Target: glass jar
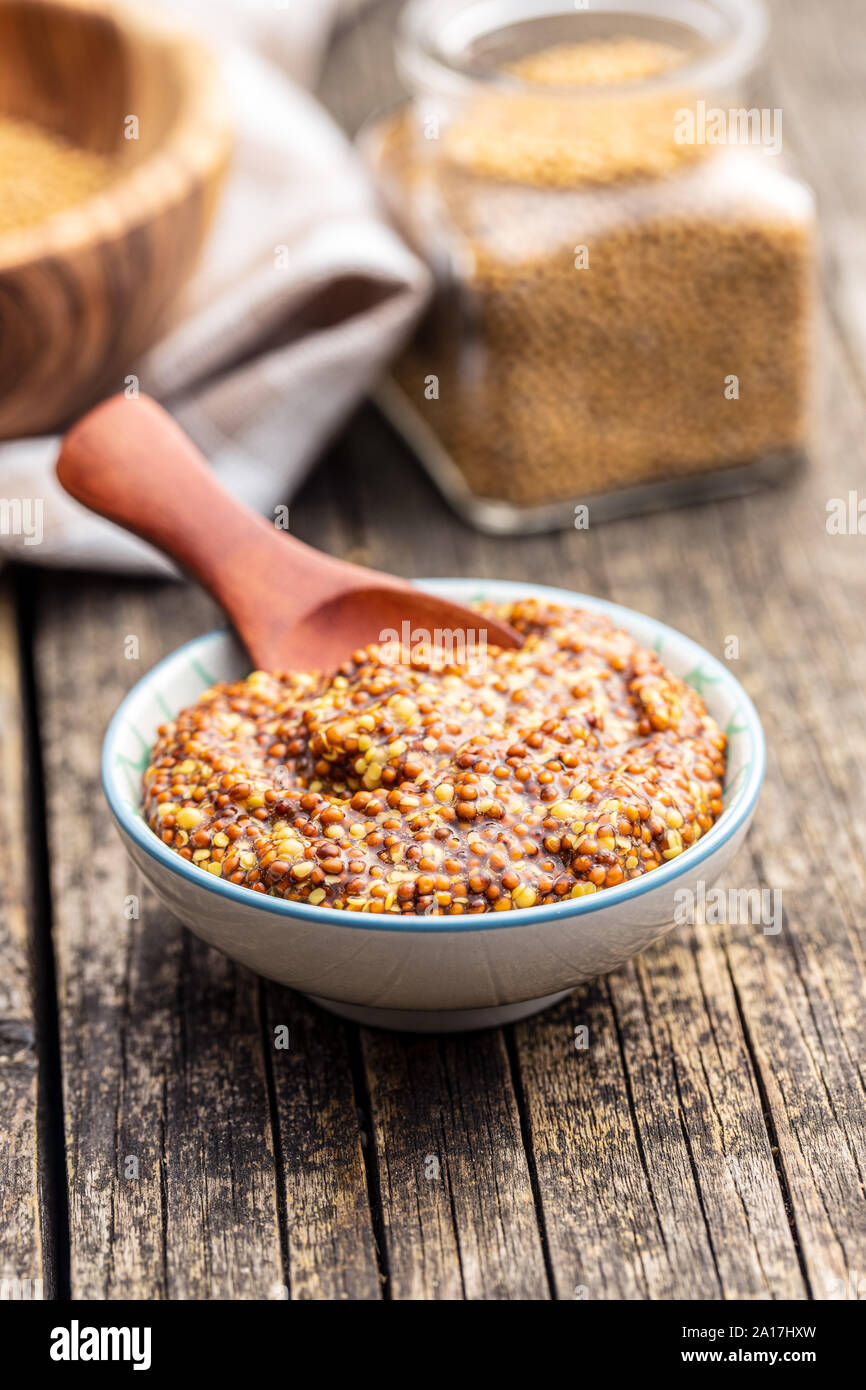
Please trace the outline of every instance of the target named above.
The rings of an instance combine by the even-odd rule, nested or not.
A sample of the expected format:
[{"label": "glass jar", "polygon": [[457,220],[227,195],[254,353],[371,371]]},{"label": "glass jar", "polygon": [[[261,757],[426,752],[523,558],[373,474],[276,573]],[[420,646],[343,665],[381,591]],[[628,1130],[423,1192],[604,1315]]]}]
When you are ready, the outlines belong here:
[{"label": "glass jar", "polygon": [[401,15],[396,58],[410,101],[369,126],[361,140],[395,218],[434,271],[435,291],[430,313],[378,397],[458,510],[485,530],[523,531],[625,514],[649,507],[742,491],[789,471],[807,441],[814,246],[813,196],[785,165],[781,111],[759,105],[766,16],[760,0],[564,0],[412,0]]}]

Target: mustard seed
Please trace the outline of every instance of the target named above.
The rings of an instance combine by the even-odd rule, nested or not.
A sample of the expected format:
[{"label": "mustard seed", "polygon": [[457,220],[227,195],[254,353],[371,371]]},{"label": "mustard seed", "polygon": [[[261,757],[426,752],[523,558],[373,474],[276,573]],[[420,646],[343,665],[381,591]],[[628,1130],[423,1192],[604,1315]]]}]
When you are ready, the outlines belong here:
[{"label": "mustard seed", "polygon": [[[496,607],[477,605],[510,622],[526,639],[520,651],[489,650],[484,677],[383,663],[375,644],[343,663],[337,676],[255,672],[245,680],[215,686],[160,730],[144,780],[144,811],[150,827],[177,853],[203,870],[258,892],[353,911],[448,914],[518,910],[580,896],[639,877],[686,851],[720,813],[726,742],[696,693],[601,616],[529,600]],[[392,790],[375,795],[361,784],[374,765]],[[369,742],[358,771],[359,730]],[[510,697],[516,683],[527,692],[518,706]],[[429,728],[454,730],[448,739],[428,735]],[[435,704],[436,718],[419,718]]]}]

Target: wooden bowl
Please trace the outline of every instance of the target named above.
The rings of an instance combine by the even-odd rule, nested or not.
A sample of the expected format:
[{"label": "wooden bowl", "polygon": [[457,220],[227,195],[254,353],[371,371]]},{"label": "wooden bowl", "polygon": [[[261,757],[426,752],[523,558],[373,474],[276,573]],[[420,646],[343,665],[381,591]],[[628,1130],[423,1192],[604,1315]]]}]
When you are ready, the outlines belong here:
[{"label": "wooden bowl", "polygon": [[[121,390],[139,355],[155,342],[167,325],[173,300],[193,268],[210,222],[230,147],[227,100],[215,62],[205,48],[158,17],[101,0],[0,0],[0,114],[33,123],[117,161],[116,177],[99,193],[41,223],[0,233],[0,439],[59,428],[106,393]],[[138,139],[127,137],[130,116],[138,117]]]}]

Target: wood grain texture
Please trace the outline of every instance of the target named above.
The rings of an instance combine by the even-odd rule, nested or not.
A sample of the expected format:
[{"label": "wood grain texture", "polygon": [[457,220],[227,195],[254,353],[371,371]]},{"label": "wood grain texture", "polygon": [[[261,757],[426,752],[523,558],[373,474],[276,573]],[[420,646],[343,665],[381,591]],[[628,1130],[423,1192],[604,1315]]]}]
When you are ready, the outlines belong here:
[{"label": "wood grain texture", "polygon": [[0,1297],[19,1297],[28,1286],[33,1298],[42,1296],[43,1264],[38,1165],[38,1082],[37,1029],[33,1006],[28,915],[34,910],[29,881],[33,866],[28,844],[26,811],[28,800],[23,698],[13,586],[8,573],[0,576],[0,834],[4,850],[0,864]]},{"label": "wood grain texture", "polygon": [[[558,1296],[588,1298],[799,1298],[805,1294],[757,1092],[723,956],[710,928],[676,934],[604,982],[582,989],[552,1012],[516,1028],[521,1081],[530,1111],[532,1141]],[[576,1049],[575,1026],[588,1029],[585,1046]]]},{"label": "wood grain texture", "polygon": [[[376,1300],[383,1296],[364,1157],[365,1125],[359,1109],[351,1052],[357,1045],[357,1030],[330,1017],[291,991],[271,983],[264,986],[266,1005],[266,1046],[272,1056],[272,1079],[287,1233],[288,1292],[291,1299]],[[288,1028],[290,1046],[286,1049],[275,1047],[275,1029]]]},{"label": "wood grain texture", "polygon": [[391,1296],[403,1300],[546,1299],[549,1293],[529,1171],[502,1031],[430,1040],[363,1029],[363,1055],[369,1090]]},{"label": "wood grain texture", "polygon": [[[0,0],[0,111],[34,123],[117,160],[117,175],[102,193],[35,226],[10,230],[0,238],[0,439],[55,429],[111,390],[118,390],[139,356],[164,332],[171,306],[195,264],[209,226],[230,147],[226,99],[214,61],[205,47],[179,34],[144,6],[131,11],[95,0]],[[130,115],[138,118],[138,137],[125,139],[125,122]]]},{"label": "wood grain texture", "polygon": [[[179,585],[145,586],[47,581],[37,646],[60,1015],[67,1144],[72,1296],[76,1298],[182,1298],[380,1297],[380,1289],[351,1071],[342,1030],[289,992],[268,987],[263,1006],[261,982],[188,935],[160,909],[123,857],[98,782],[98,746],[113,707],[163,644],[172,647],[213,621],[206,600]],[[139,638],[141,661],[126,661],[123,643],[131,634]],[[275,1050],[274,1027],[288,1026],[291,1049]],[[69,691],[92,693],[69,720]]]},{"label": "wood grain texture", "polygon": [[[60,1001],[71,1235],[72,1297],[262,1296],[262,1287],[283,1282],[274,1196],[272,1152],[267,1151],[268,1100],[256,1018],[257,984],[217,959],[203,975],[194,947],[188,947],[178,926],[162,917],[121,856],[98,783],[96,747],[112,707],[140,670],[141,663],[124,661],[124,637],[137,635],[144,663],[152,659],[159,640],[145,600],[121,586],[119,595],[106,588],[83,599],[90,644],[79,641],[81,610],[59,593],[45,615],[37,650],[52,868],[52,900]],[[231,1067],[203,1070],[203,1058],[215,1062],[229,1024],[232,1028]],[[91,692],[70,724],[68,698],[72,690]],[[166,631],[172,631],[171,606],[163,609]]]},{"label": "wood grain texture", "polygon": [[[37,648],[60,1017],[71,1239],[71,1291],[74,1298],[133,1297],[261,1297],[283,1282],[266,1082],[258,1010],[258,985],[252,977],[191,944],[176,924],[162,915],[122,857],[98,781],[98,744],[111,710],[169,631],[177,632],[186,618],[171,592],[161,610],[164,627],[159,634],[146,598],[123,585],[72,596],[59,589],[45,611]],[[126,661],[123,644],[130,635],[140,640],[141,661]],[[70,719],[69,692],[89,692]],[[204,618],[207,606],[199,599],[188,606]],[[80,641],[82,616],[92,641]]]},{"label": "wood grain texture", "polygon": [[[46,578],[36,631],[64,1072],[73,1294],[158,1297],[428,1298],[825,1299],[866,1268],[866,950],[863,786],[866,779],[866,575],[862,535],[828,535],[826,501],[862,487],[866,407],[860,269],[849,251],[866,209],[861,153],[866,13],[848,0],[816,8],[806,0],[774,1],[773,97],[785,107],[785,129],[822,201],[829,313],[822,327],[820,426],[809,469],[784,488],[738,500],[546,537],[484,539],[453,518],[383,422],[363,410],[291,508],[295,535],[343,557],[408,575],[467,574],[553,583],[601,594],[660,616],[722,657],[728,635],[740,641],[735,670],[758,705],[771,745],[767,781],[751,834],[722,886],[780,890],[785,920],[775,936],[748,922],[680,929],[626,967],[515,1029],[443,1041],[357,1031],[276,986],[262,985],[185,935],[142,894],[139,920],[123,917],[124,896],[136,892],[95,779],[101,731],[122,693],[159,656],[212,622],[209,606],[182,587]],[[343,35],[326,83],[351,125],[353,93],[387,90],[373,31],[388,19],[390,2]],[[25,1208],[15,1240],[38,1249],[35,1207]],[[123,661],[123,636],[141,636],[141,662]],[[141,1159],[137,1185],[122,1175],[128,1154]],[[2,698],[18,701],[14,662]],[[274,1048],[278,1026],[289,1028],[289,1049]],[[575,1026],[588,1027],[588,1047],[575,1049]]]},{"label": "wood grain texture", "polygon": [[[747,1142],[752,1156],[746,1217],[752,1233],[733,1269],[714,1257],[716,1276],[726,1289],[751,1288],[789,1297],[804,1290],[800,1262],[816,1297],[826,1297],[850,1271],[863,1268],[864,1035],[862,762],[866,741],[862,693],[864,660],[862,536],[827,536],[826,502],[862,485],[864,406],[863,264],[854,233],[866,212],[866,181],[862,178],[863,10],[847,0],[825,7],[820,24],[809,0],[774,4],[770,70],[775,102],[784,106],[786,141],[817,191],[822,212],[830,322],[823,324],[819,358],[824,392],[811,468],[794,486],[745,500],[599,528],[595,534],[551,537],[545,559],[534,540],[490,546],[451,527],[460,544],[447,544],[440,571],[490,573],[489,556],[497,549],[503,574],[572,584],[663,616],[721,655],[727,634],[741,638],[740,671],[764,716],[771,743],[770,773],[750,845],[728,875],[728,884],[781,889],[787,921],[779,938],[747,925],[703,933],[703,969],[723,984],[729,973],[732,991],[706,995],[723,1014],[729,1052],[725,1067],[752,1079],[732,1112],[730,1093],[720,1111],[726,1141]],[[526,1034],[543,1043],[552,1015],[517,1029],[527,1102],[552,1124],[556,1105],[544,1103],[551,1077],[526,1054]],[[660,1026],[648,1010],[621,1082],[634,1091],[638,1133],[652,1117],[654,1089],[639,1086],[648,1046]],[[556,1232],[569,1211],[570,1180],[545,1207],[558,1283],[564,1284],[567,1262],[556,1252]],[[675,1009],[665,1023],[678,1069],[693,1050]],[[710,1235],[734,1216],[715,1181],[707,1189],[717,1220],[706,1219]],[[334,90],[333,99],[350,129],[358,123],[350,94]],[[720,1078],[710,1070],[697,1097],[699,1114],[715,1097]],[[676,947],[665,942],[634,968],[640,978]],[[699,1230],[693,1199],[707,1200],[697,1168],[695,1191],[685,1208],[686,1226]],[[628,1240],[610,1219],[596,1243],[601,1250]],[[687,1293],[696,1265],[686,1250],[675,1286]],[[613,977],[607,1027],[618,1019],[621,978]],[[638,1182],[634,1214],[646,1233],[646,1193]],[[661,1258],[645,1288],[666,1288],[666,1261]],[[767,1143],[754,1128],[761,1106],[766,1107]],[[770,1156],[778,1167],[777,1193],[768,1185]],[[358,67],[369,71],[369,50],[357,49]],[[618,1287],[640,1287],[638,1267]],[[616,1074],[616,1059],[607,1054],[606,1085]],[[705,1286],[706,1259],[700,1258],[697,1287]],[[798,1251],[786,1231],[788,1202]],[[719,1030],[705,1003],[697,1013]],[[544,1125],[532,1133],[535,1145],[545,1143]],[[396,503],[384,525],[397,526]],[[692,1146],[703,1125],[683,1137]]]}]

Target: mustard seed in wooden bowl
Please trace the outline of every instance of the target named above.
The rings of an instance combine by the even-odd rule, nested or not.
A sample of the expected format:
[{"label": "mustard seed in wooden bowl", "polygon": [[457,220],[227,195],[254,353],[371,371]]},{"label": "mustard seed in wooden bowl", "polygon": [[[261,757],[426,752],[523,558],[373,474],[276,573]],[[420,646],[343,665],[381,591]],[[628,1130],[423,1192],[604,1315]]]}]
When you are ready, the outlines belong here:
[{"label": "mustard seed in wooden bowl", "polygon": [[0,237],[8,231],[43,221],[60,211],[85,200],[106,187],[114,173],[112,161],[105,155],[75,145],[28,122],[13,119],[0,115]]},{"label": "mustard seed in wooden bowl", "polygon": [[581,897],[643,876],[692,847],[721,814],[726,740],[697,693],[603,615],[532,599],[479,607],[508,621],[526,637],[520,650],[489,649],[458,665],[439,659],[427,648],[371,646],[354,654],[334,674],[254,672],[244,680],[216,684],[159,731],[144,778],[144,816],[164,844],[203,871],[261,894],[356,912],[452,915],[519,909]]}]

